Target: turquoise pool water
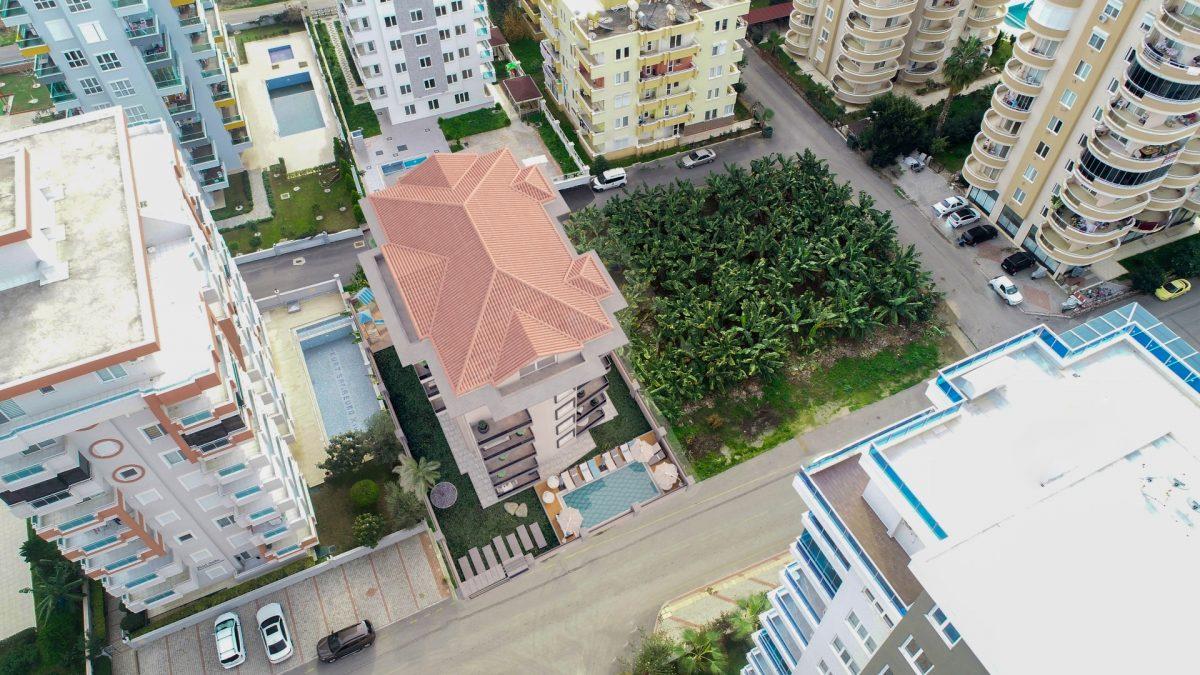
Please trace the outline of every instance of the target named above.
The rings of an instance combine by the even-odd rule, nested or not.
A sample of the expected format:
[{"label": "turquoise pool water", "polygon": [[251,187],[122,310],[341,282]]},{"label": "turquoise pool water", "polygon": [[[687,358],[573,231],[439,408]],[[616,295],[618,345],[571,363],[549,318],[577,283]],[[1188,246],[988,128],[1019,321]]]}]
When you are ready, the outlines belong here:
[{"label": "turquoise pool water", "polygon": [[1016,29],[1024,30],[1026,26],[1026,19],[1032,2],[1024,2],[1019,0],[1008,5],[1005,21],[1008,25]]},{"label": "turquoise pool water", "polygon": [[326,434],[330,437],[347,431],[364,429],[368,418],[380,408],[358,345],[353,341],[352,318],[338,316],[298,329],[297,334]]},{"label": "turquoise pool water", "polygon": [[658,495],[659,491],[654,482],[646,465],[640,462],[633,462],[574,490],[565,493],[562,497],[564,503],[579,510],[583,517],[582,528],[593,527],[630,509],[633,504],[645,501]]}]

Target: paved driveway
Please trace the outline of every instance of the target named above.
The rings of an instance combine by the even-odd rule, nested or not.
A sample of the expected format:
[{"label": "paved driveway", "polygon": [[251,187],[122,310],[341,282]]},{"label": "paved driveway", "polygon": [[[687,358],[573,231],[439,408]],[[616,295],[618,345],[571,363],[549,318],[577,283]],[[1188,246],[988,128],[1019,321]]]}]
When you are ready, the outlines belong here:
[{"label": "paved driveway", "polygon": [[[449,597],[450,591],[439,572],[432,544],[426,532],[291,585],[285,589],[238,607],[247,649],[247,659],[243,665],[232,671],[223,671],[218,662],[210,626],[206,623],[177,632],[137,650],[117,655],[116,672],[126,675],[162,675],[229,672],[253,675],[273,675],[293,669],[315,659],[316,642],[331,632],[362,619],[370,620],[377,629],[413,615]],[[259,608],[273,602],[281,603],[296,647],[295,655],[277,667],[266,660],[262,642],[255,629],[255,614]]]}]

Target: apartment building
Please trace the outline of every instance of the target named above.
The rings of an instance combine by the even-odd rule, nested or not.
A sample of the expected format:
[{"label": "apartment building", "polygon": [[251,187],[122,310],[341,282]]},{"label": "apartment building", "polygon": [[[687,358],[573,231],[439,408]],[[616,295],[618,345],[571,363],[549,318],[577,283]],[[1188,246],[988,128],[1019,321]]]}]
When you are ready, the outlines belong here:
[{"label": "apartment building", "polygon": [[244,579],[304,555],[316,544],[315,523],[307,490],[288,450],[291,426],[259,325],[260,316],[204,206],[168,119],[129,127],[121,107],[114,107],[0,135],[0,367],[0,498],[18,517],[29,518],[36,533],[52,542],[131,610],[161,610],[218,584]]},{"label": "apartment building", "polygon": [[1038,0],[1030,8],[1026,31],[1019,37],[961,175],[971,186],[970,196],[1013,241],[1033,254],[1058,277],[1077,268],[1091,268],[1101,278],[1113,278],[1124,271],[1115,261],[1195,230],[1192,223],[1200,207],[1200,139],[1194,138],[1200,121],[1200,4],[1171,0],[1166,2],[1103,0],[1059,4]]},{"label": "apartment building", "polygon": [[384,111],[393,125],[420,119],[448,117],[494,104],[485,84],[496,80],[492,64],[495,56],[489,44],[490,28],[486,2],[482,0],[451,0],[435,3],[430,0],[399,2],[392,0],[343,0],[337,4],[343,31],[373,108],[379,114]]},{"label": "apartment building", "polygon": [[864,105],[874,97],[890,91],[896,81],[917,86],[939,80],[942,63],[959,39],[971,36],[978,37],[984,45],[991,45],[997,37],[1006,12],[1005,0],[793,0],[793,8],[783,46],[787,53],[819,72],[832,83],[834,95],[845,104]]},{"label": "apartment building", "polygon": [[130,125],[163,119],[180,146],[206,202],[212,204],[212,193],[228,187],[228,173],[242,169],[239,153],[250,147],[252,141],[238,107],[235,88],[229,74],[231,63],[236,69],[236,57],[229,60],[224,50],[225,32],[216,6],[211,0],[191,2],[174,0],[2,0],[0,18],[6,26],[19,28],[18,48],[23,56],[35,59],[34,72],[58,111],[72,114],[123,105]]},{"label": "apartment building", "polygon": [[739,43],[746,33],[743,17],[750,5],[745,0],[657,0],[652,2],[576,0],[539,0],[538,15],[526,14],[547,36],[541,42],[546,88],[559,106],[565,109],[589,155],[613,158],[656,151],[680,144],[680,138],[716,132],[735,122],[736,85],[740,80],[743,49]]},{"label": "apartment building", "polygon": [[790,548],[794,560],[781,571],[743,674],[967,675],[1172,672],[1200,657],[1195,641],[1186,639],[1187,615],[1200,590],[1191,580],[1200,547],[1200,485],[1200,354],[1138,304],[1130,304],[1058,335],[1040,325],[941,370],[925,389],[931,406],[809,464],[792,481],[803,502],[803,531]]},{"label": "apartment building", "polygon": [[522,167],[507,149],[483,155],[437,154],[400,178],[399,182],[361,202],[380,247],[359,256],[402,363],[413,366],[461,471],[469,476],[484,508],[567,468],[595,446],[588,431],[618,414],[606,394],[610,352],[628,342],[613,314],[627,305],[595,252],[577,254],[557,219],[569,209],[538,166]]}]

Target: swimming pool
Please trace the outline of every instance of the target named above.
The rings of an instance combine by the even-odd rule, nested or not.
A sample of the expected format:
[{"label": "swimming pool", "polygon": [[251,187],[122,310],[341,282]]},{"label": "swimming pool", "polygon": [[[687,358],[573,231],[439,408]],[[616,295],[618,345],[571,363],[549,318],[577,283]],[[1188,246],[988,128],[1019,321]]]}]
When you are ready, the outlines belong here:
[{"label": "swimming pool", "polygon": [[272,64],[284,61],[290,60],[295,57],[291,45],[282,45],[284,46],[272,47],[267,50],[269,59]]},{"label": "swimming pool", "polygon": [[643,502],[657,496],[659,492],[645,464],[640,462],[633,462],[574,490],[564,493],[561,498],[566,505],[578,509],[583,517],[582,528],[586,529],[600,524],[630,509],[633,504]]},{"label": "swimming pool", "polygon": [[360,348],[353,340],[352,318],[339,316],[300,328],[297,334],[327,438],[349,431],[365,429],[367,419],[380,408]]},{"label": "swimming pool", "polygon": [[267,80],[266,85],[271,106],[276,120],[279,136],[283,137],[324,127],[323,117],[309,72],[302,72]]},{"label": "swimming pool", "polygon": [[1007,13],[1005,19],[1005,23],[1011,27],[1020,30],[1026,29],[1026,19],[1032,2],[1027,0],[1017,0],[1007,5]]}]

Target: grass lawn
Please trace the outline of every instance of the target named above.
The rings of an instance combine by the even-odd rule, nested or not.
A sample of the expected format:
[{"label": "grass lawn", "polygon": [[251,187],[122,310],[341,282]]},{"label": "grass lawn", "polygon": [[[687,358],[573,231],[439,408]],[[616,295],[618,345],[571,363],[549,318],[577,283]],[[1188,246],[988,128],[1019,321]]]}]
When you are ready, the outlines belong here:
[{"label": "grass lawn", "polygon": [[395,478],[387,466],[371,463],[352,474],[327,481],[321,485],[309,489],[316,515],[318,537],[322,546],[337,546],[335,554],[345,552],[355,547],[352,531],[353,522],[358,513],[354,508],[349,497],[350,487],[356,482],[363,479],[372,479],[381,485]]},{"label": "grass lawn", "polygon": [[[490,543],[493,537],[512,533],[522,523],[537,523],[550,542],[554,541],[553,531],[533,489],[524,490],[487,509],[482,509],[470,479],[459,471],[435,414],[426,397],[414,370],[401,364],[393,347],[375,354],[376,362],[405,436],[414,455],[440,462],[441,479],[453,483],[458,489],[458,499],[450,509],[435,509],[441,527],[451,554],[455,560],[468,553],[469,549]],[[504,502],[524,503],[528,508],[528,516],[520,520],[503,510]]]},{"label": "grass lawn", "polygon": [[580,169],[569,153],[566,147],[547,120],[544,114],[539,111],[525,116],[527,122],[535,126],[544,144],[564,174],[572,173]]},{"label": "grass lawn", "polygon": [[[318,45],[329,67],[325,69],[326,83],[335,93],[343,120],[348,130],[362,129],[364,137],[379,136],[381,132],[379,121],[369,102],[354,104],[342,70],[338,64],[336,48],[332,41],[327,26],[324,22],[313,22]],[[334,23],[340,34],[340,22]],[[347,54],[347,59],[353,59]]]},{"label": "grass lawn", "polygon": [[936,154],[934,158],[940,164],[948,171],[956,172],[961,171],[966,158],[970,154],[971,148],[970,144],[963,145],[949,148],[944,152]]},{"label": "grass lawn", "polygon": [[[0,75],[0,83],[4,83],[0,88],[0,96],[12,96],[12,110],[5,110],[10,114],[15,114],[46,109],[53,105],[49,92],[45,87],[33,88],[33,85],[37,83],[31,72],[20,72]],[[31,103],[31,99],[37,99],[37,103]]]},{"label": "grass lawn", "polygon": [[[251,188],[249,180],[250,176],[250,171],[242,171],[229,175],[230,187],[224,190],[225,206],[220,209],[213,210],[211,214],[214,220],[222,220],[248,213],[254,208]],[[240,206],[244,207],[240,211],[235,207]]]},{"label": "grass lawn", "polygon": [[452,141],[510,126],[511,122],[504,110],[498,104],[489,108],[485,108],[448,118],[438,118],[438,124],[447,140]]},{"label": "grass lawn", "polygon": [[[290,180],[280,170],[280,165],[275,165],[265,172],[269,197],[274,213],[272,219],[221,231],[234,253],[245,253],[269,247],[282,240],[296,240],[323,232],[336,232],[357,227],[356,210],[356,197],[351,177],[340,175],[330,186],[327,194],[322,186],[320,173],[312,173]],[[325,171],[336,165],[331,164],[321,168]],[[317,214],[323,216],[322,220],[316,221]],[[291,195],[285,200],[283,194]]]},{"label": "grass lawn", "polygon": [[740,398],[723,397],[687,414],[675,424],[675,432],[685,445],[699,479],[707,478],[771,449],[785,441],[823,424],[840,415],[880,400],[925,380],[941,365],[959,357],[960,353],[951,340],[930,334],[895,336],[894,343],[868,356],[847,355],[834,359],[818,357],[799,373],[790,377],[782,376],[761,384],[760,390]]},{"label": "grass lawn", "polygon": [[614,367],[607,375],[610,387],[605,391],[617,410],[617,417],[593,428],[590,433],[596,444],[598,453],[602,453],[651,430],[651,427],[636,404],[625,381]]},{"label": "grass lawn", "polygon": [[15,44],[18,39],[18,30],[14,28],[5,28],[0,30],[0,46],[4,46],[12,44]]},{"label": "grass lawn", "polygon": [[542,66],[544,59],[540,50],[539,42],[530,38],[523,38],[509,43],[509,47],[515,59],[520,62],[523,71],[527,74],[533,76],[541,88],[542,82]]},{"label": "grass lawn", "polygon": [[260,6],[277,3],[281,0],[218,0],[217,4],[221,10],[240,9]]},{"label": "grass lawn", "polygon": [[1003,68],[1012,55],[1013,49],[1013,42],[1008,35],[1001,33],[993,45],[993,50],[987,62],[988,67],[999,68]]},{"label": "grass lawn", "polygon": [[[240,63],[247,64],[247,57],[245,49],[245,43],[277,37],[291,33],[304,31],[304,24],[297,22],[292,23],[282,23],[242,30],[230,36],[236,43]],[[248,7],[263,3],[251,2],[240,6]]]}]

